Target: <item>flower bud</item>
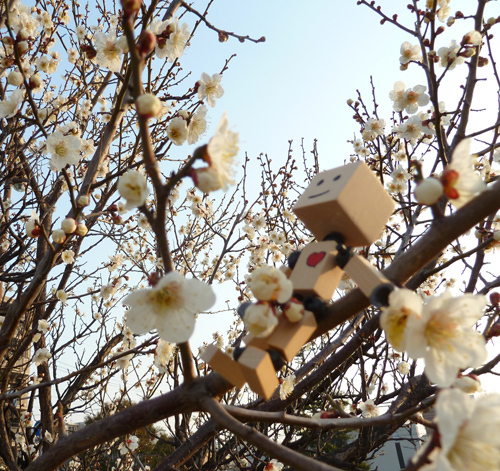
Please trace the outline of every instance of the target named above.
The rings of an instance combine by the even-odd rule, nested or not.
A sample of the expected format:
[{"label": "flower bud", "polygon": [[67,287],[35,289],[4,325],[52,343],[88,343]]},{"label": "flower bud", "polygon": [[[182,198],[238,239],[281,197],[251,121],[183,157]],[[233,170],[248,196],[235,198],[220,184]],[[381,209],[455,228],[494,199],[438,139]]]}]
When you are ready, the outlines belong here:
[{"label": "flower bud", "polygon": [[61,229],[66,233],[64,234],[71,234],[75,232],[77,228],[77,224],[75,220],[72,218],[67,218],[62,221],[61,225]]},{"label": "flower bud", "polygon": [[28,51],[29,47],[27,41],[22,41],[17,44],[18,51],[20,55],[21,55]]},{"label": "flower bud", "polygon": [[25,226],[26,228],[26,232],[29,237],[36,238],[41,234],[41,229],[40,229],[38,220],[32,218],[27,221]]},{"label": "flower bud", "polygon": [[292,323],[299,322],[304,317],[305,311],[303,304],[293,297],[283,308],[283,313],[287,320]]},{"label": "flower bud", "polygon": [[146,93],[137,98],[136,103],[136,108],[139,115],[146,118],[154,118],[159,115],[163,108],[161,101],[154,95]]},{"label": "flower bud", "polygon": [[62,229],[58,229],[58,230],[53,231],[52,236],[53,241],[56,243],[62,244],[66,239],[66,235],[64,231]]},{"label": "flower bud", "polygon": [[41,86],[43,82],[39,74],[34,74],[30,76],[29,81],[29,86],[31,89],[35,89]]},{"label": "flower bud", "polygon": [[30,35],[29,36],[29,32],[25,29],[21,29],[17,34],[17,36],[16,36],[19,41],[23,41],[28,39]]},{"label": "flower bud", "polygon": [[417,186],[414,192],[415,197],[418,203],[425,205],[431,205],[437,202],[443,193],[443,186],[440,181],[433,177],[429,177],[421,181]]},{"label": "flower bud", "polygon": [[23,82],[23,76],[20,72],[16,71],[11,71],[8,76],[7,78],[7,82],[12,85],[19,87]]},{"label": "flower bud", "polygon": [[139,53],[144,56],[148,55],[148,54],[154,50],[156,43],[156,35],[148,30],[143,30],[140,35],[138,41],[138,45],[137,43]]},{"label": "flower bud", "polygon": [[138,11],[140,10],[142,4],[142,0],[121,0],[121,3],[125,17],[129,17],[133,15]]},{"label": "flower bud", "polygon": [[77,202],[79,206],[84,207],[88,206],[90,201],[89,196],[87,195],[83,195],[79,197]]},{"label": "flower bud", "polygon": [[492,292],[490,295],[490,301],[493,306],[499,306],[500,304],[500,293],[498,292]]},{"label": "flower bud", "polygon": [[76,234],[83,237],[84,236],[88,233],[88,229],[84,223],[78,223],[76,231],[75,230]]}]

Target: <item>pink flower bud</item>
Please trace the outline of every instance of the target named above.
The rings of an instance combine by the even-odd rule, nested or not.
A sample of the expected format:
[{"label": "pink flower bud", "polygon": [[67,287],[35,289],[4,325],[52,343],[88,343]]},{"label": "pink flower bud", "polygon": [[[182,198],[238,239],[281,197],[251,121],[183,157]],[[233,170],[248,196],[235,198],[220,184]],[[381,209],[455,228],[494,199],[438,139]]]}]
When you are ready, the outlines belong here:
[{"label": "pink flower bud", "polygon": [[125,17],[129,17],[135,14],[141,8],[142,2],[141,0],[121,0],[121,3]]},{"label": "pink flower bud", "polygon": [[139,53],[144,56],[148,55],[148,54],[154,50],[156,43],[156,35],[148,30],[143,30],[140,35],[138,41],[138,45],[137,43]]}]

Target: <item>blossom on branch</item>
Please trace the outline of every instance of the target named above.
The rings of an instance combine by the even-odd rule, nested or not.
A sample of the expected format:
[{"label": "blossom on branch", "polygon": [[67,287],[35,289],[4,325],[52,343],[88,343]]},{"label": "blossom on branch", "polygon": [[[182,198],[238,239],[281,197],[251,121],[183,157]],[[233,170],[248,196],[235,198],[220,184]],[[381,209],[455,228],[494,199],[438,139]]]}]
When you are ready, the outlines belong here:
[{"label": "blossom on branch", "polygon": [[264,266],[254,271],[251,276],[249,287],[255,297],[260,301],[272,301],[280,304],[284,304],[291,298],[293,290],[293,284],[282,271],[270,266]]},{"label": "blossom on branch", "polygon": [[112,72],[119,72],[122,64],[122,57],[127,48],[123,41],[117,42],[119,41],[114,30],[111,30],[109,34],[107,35],[101,32],[96,32],[94,38],[97,53],[95,60],[100,67],[106,68]]},{"label": "blossom on branch", "polygon": [[266,337],[273,332],[278,323],[278,319],[276,315],[273,307],[269,302],[260,301],[255,304],[248,306],[245,311],[243,320],[247,331],[254,336],[259,338]]},{"label": "blossom on branch", "polygon": [[156,34],[157,40],[155,52],[159,59],[163,59],[167,58],[169,62],[173,62],[182,55],[191,34],[186,23],[179,25],[179,19],[175,18],[174,20],[169,20],[162,22],[154,21],[151,26],[151,31]]},{"label": "blossom on branch", "polygon": [[193,332],[196,314],[210,308],[215,302],[215,294],[210,286],[195,279],[187,279],[177,272],[170,272],[161,279],[156,286],[150,289],[138,290],[130,294],[123,300],[123,304],[131,307],[126,314],[126,321],[129,328],[136,334],[146,333],[156,328],[160,337],[168,342],[177,343],[187,342]]},{"label": "blossom on branch", "polygon": [[11,118],[16,115],[19,110],[24,98],[24,94],[23,90],[15,89],[10,95],[7,99],[0,101],[0,119],[5,118]]},{"label": "blossom on branch", "polygon": [[80,138],[71,134],[65,135],[59,130],[57,130],[47,138],[45,143],[46,147],[45,152],[51,155],[50,164],[51,168],[56,171],[60,171],[68,165],[77,165],[80,160],[80,152],[81,142]]},{"label": "blossom on branch", "polygon": [[234,158],[237,154],[239,150],[238,141],[238,133],[228,130],[228,122],[225,112],[218,126],[214,136],[204,150],[203,159],[210,166],[192,170],[191,175],[196,186],[202,191],[206,193],[220,189],[227,190],[229,186],[234,184]]},{"label": "blossom on branch", "polygon": [[210,77],[207,73],[203,72],[200,80],[196,84],[198,91],[198,96],[200,100],[206,99],[209,106],[214,108],[216,99],[222,97],[224,93],[223,87],[219,84],[223,76],[219,74],[215,74]]},{"label": "blossom on branch", "polygon": [[401,45],[400,52],[401,55],[399,60],[402,65],[405,65],[412,61],[421,62],[422,58],[421,49],[419,45],[412,45],[406,41]]},{"label": "blossom on branch", "polygon": [[461,369],[480,366],[485,360],[487,356],[484,337],[472,327],[482,316],[486,301],[482,296],[467,294],[454,298],[448,291],[437,297],[432,297],[424,304],[420,297],[410,290],[400,289],[392,292],[389,297],[389,305],[382,314],[380,322],[388,341],[397,350],[406,351],[412,359],[423,358],[425,362],[425,372],[429,380],[441,387],[448,387],[453,383]]},{"label": "blossom on branch", "polygon": [[[500,433],[500,394],[491,394],[473,398],[469,395],[457,389],[448,389],[439,392],[435,407],[440,446],[430,453],[429,458],[431,463],[422,467],[420,471],[496,471],[500,470]],[[425,447],[421,450],[425,452]]]},{"label": "blossom on branch", "polygon": [[52,356],[48,349],[46,348],[39,348],[35,353],[32,360],[35,365],[38,366],[45,362],[47,362]]},{"label": "blossom on branch", "polygon": [[124,208],[127,210],[144,205],[149,193],[149,189],[146,178],[143,174],[135,170],[130,169],[118,180],[118,190],[120,194],[126,201]]},{"label": "blossom on branch", "polygon": [[389,95],[390,99],[394,102],[393,105],[394,110],[400,112],[405,111],[410,114],[416,113],[419,107],[427,105],[431,99],[425,92],[427,88],[422,85],[418,85],[411,89],[405,90],[405,83],[399,81],[394,84],[394,88]]},{"label": "blossom on branch", "polygon": [[441,183],[443,186],[444,192],[451,202],[456,208],[460,208],[466,204],[487,188],[479,174],[474,171],[473,162],[470,152],[470,139],[465,139],[458,144],[452,155],[451,162],[445,169],[441,177]]}]

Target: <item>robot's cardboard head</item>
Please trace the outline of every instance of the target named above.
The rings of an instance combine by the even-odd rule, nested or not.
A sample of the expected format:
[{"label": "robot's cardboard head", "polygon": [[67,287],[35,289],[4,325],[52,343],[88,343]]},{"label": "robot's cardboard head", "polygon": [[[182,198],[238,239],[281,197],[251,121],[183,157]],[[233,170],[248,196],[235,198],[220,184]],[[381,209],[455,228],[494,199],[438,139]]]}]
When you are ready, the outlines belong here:
[{"label": "robot's cardboard head", "polygon": [[356,162],[320,173],[314,178],[299,199],[293,209],[296,214],[320,242],[329,234],[335,232],[342,234],[345,239],[345,244],[349,246],[364,246],[373,243],[380,235],[395,206],[394,202],[370,169],[363,161]]}]

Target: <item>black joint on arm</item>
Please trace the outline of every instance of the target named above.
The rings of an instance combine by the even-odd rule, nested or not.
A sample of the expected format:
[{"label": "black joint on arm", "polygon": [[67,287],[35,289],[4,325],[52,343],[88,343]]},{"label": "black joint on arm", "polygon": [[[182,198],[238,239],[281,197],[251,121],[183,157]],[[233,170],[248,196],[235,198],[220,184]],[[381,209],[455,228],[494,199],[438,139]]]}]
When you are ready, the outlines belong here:
[{"label": "black joint on arm", "polygon": [[370,302],[376,307],[385,307],[389,305],[389,296],[396,288],[394,284],[390,283],[386,283],[379,285],[374,289],[370,295]]},{"label": "black joint on arm", "polygon": [[275,371],[279,371],[286,363],[279,351],[270,349],[265,351],[268,352],[268,353],[271,359]]},{"label": "black joint on arm", "polygon": [[336,261],[339,267],[343,270],[353,255],[351,247],[347,247],[344,245],[339,243],[337,246],[337,252]]}]

